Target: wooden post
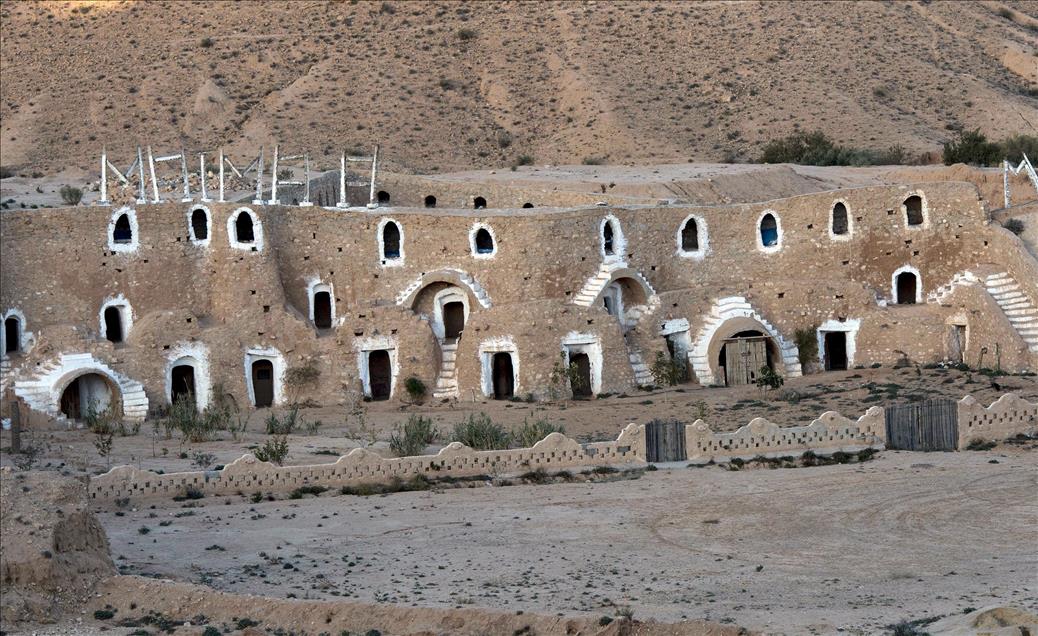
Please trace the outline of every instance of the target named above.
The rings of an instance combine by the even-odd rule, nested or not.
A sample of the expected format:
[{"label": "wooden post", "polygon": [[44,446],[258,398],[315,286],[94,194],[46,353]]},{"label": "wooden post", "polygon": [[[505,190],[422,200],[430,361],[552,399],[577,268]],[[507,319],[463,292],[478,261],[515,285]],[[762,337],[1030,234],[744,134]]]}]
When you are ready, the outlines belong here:
[{"label": "wooden post", "polygon": [[13,389],[9,386],[4,392],[3,399],[7,403],[10,416],[11,426],[11,454],[20,453],[22,449],[21,442],[21,400],[14,393]]}]

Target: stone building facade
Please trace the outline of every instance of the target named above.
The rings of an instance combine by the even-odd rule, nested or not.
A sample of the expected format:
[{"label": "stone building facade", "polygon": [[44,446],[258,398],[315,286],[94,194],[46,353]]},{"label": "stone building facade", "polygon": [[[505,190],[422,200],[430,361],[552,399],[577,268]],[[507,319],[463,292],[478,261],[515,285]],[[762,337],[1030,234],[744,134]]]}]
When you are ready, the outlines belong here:
[{"label": "stone building facade", "polygon": [[[762,360],[781,375],[803,373],[795,333],[810,328],[820,346],[818,368],[946,360],[1015,371],[1038,369],[1038,264],[1017,237],[991,222],[972,184],[943,182],[894,187],[870,187],[813,194],[759,203],[705,207],[607,202],[558,207],[562,200],[522,208],[537,192],[491,192],[505,208],[473,206],[468,195],[437,197],[467,208],[382,205],[374,209],[192,202],[3,212],[2,225],[3,380],[34,408],[55,415],[81,416],[86,406],[118,402],[128,418],[141,418],[189,388],[201,409],[217,391],[232,395],[239,405],[284,404],[304,396],[331,405],[353,389],[375,399],[404,397],[404,379],[419,377],[438,398],[618,392],[653,382],[648,368],[658,357],[680,361],[692,383],[717,384],[733,381],[731,347],[757,340]],[[301,395],[286,380],[298,368],[313,369]]]}]

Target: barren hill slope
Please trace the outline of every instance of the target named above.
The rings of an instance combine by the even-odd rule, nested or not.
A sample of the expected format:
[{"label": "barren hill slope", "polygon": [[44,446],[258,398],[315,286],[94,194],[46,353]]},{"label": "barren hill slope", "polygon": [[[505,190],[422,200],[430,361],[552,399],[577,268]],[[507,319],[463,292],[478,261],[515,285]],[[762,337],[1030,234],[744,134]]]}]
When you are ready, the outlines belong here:
[{"label": "barren hill slope", "polygon": [[91,2],[4,2],[0,7],[0,163],[26,171],[95,166],[101,144],[128,163],[136,143],[155,145],[156,150],[228,148],[242,154],[278,140],[289,150],[336,156],[340,148],[366,148],[381,142],[391,167],[404,171],[438,171],[511,164],[525,154],[539,163],[578,163],[591,156],[611,163],[743,159],[756,155],[763,141],[801,129],[820,128],[839,142],[877,149],[900,143],[912,152],[936,149],[954,126],[978,127],[992,136],[1038,132],[1038,4],[1030,2],[926,3],[675,3],[655,2],[464,3],[387,1],[383,2]]}]

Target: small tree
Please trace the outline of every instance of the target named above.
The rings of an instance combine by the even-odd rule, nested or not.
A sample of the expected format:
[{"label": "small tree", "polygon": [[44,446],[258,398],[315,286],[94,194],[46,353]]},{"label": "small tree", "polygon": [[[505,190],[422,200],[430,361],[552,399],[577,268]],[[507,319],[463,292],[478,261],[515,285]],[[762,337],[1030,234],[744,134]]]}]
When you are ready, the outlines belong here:
[{"label": "small tree", "polygon": [[784,378],[775,372],[771,367],[764,365],[759,371],[755,383],[760,390],[764,393],[780,388],[784,383]]},{"label": "small tree", "polygon": [[83,193],[81,189],[69,185],[65,185],[60,188],[59,192],[63,202],[67,205],[74,206],[78,205],[82,199]]},{"label": "small tree", "polygon": [[425,384],[419,378],[412,376],[405,379],[405,389],[409,397],[412,404],[419,404],[423,402],[426,396],[427,389]]},{"label": "small tree", "polygon": [[263,445],[254,450],[254,455],[259,461],[268,462],[281,466],[288,454],[288,444],[286,435],[275,435],[265,441]]},{"label": "small tree", "polygon": [[112,451],[114,438],[114,430],[108,425],[97,427],[93,430],[95,436],[94,445],[100,456],[106,460],[106,467],[110,469],[110,456]]},{"label": "small tree", "polygon": [[946,165],[961,163],[984,166],[997,164],[1001,159],[1001,150],[998,144],[989,142],[984,134],[976,129],[971,131],[960,131],[957,139],[944,144],[943,149],[943,160]]},{"label": "small tree", "polygon": [[286,373],[285,378],[285,385],[291,396],[291,402],[297,405],[300,392],[305,388],[314,386],[320,376],[320,370],[314,364],[312,360],[300,366],[290,368]]},{"label": "small tree", "polygon": [[659,386],[673,386],[683,381],[686,377],[686,365],[679,360],[668,357],[661,351],[657,351],[655,360],[651,366],[650,371],[655,383]]},{"label": "small tree", "polygon": [[587,392],[590,388],[586,379],[581,372],[580,368],[575,362],[571,362],[567,369],[567,374],[571,389],[571,390],[574,395]]}]

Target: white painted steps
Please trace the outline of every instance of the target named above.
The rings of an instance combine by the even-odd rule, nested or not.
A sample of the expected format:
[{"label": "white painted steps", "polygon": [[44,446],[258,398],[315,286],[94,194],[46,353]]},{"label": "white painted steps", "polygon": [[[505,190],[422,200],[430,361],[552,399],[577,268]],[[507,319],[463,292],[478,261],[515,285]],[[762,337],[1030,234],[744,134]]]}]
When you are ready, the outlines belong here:
[{"label": "white painted steps", "polygon": [[437,399],[456,397],[459,395],[459,391],[456,366],[458,345],[456,341],[445,341],[441,343],[441,366],[433,393],[433,397]]},{"label": "white painted steps", "polygon": [[635,382],[637,386],[650,386],[656,384],[650,369],[643,359],[641,354],[628,339],[627,334],[624,334],[624,339],[629,359],[634,375]]},{"label": "white painted steps", "polygon": [[33,409],[58,418],[62,417],[60,409],[60,393],[73,378],[90,373],[95,373],[105,377],[116,386],[120,395],[124,420],[132,421],[143,421],[147,415],[149,402],[142,384],[115,371],[103,362],[86,353],[74,354],[62,354],[56,359],[33,369],[31,374],[27,373],[21,377],[14,378],[14,392],[20,397]]},{"label": "white painted steps", "polygon": [[1007,271],[986,276],[984,280],[985,288],[1002,310],[1011,324],[1027,345],[1030,352],[1038,352],[1038,309],[1032,300],[1021,290],[1021,286]]}]

